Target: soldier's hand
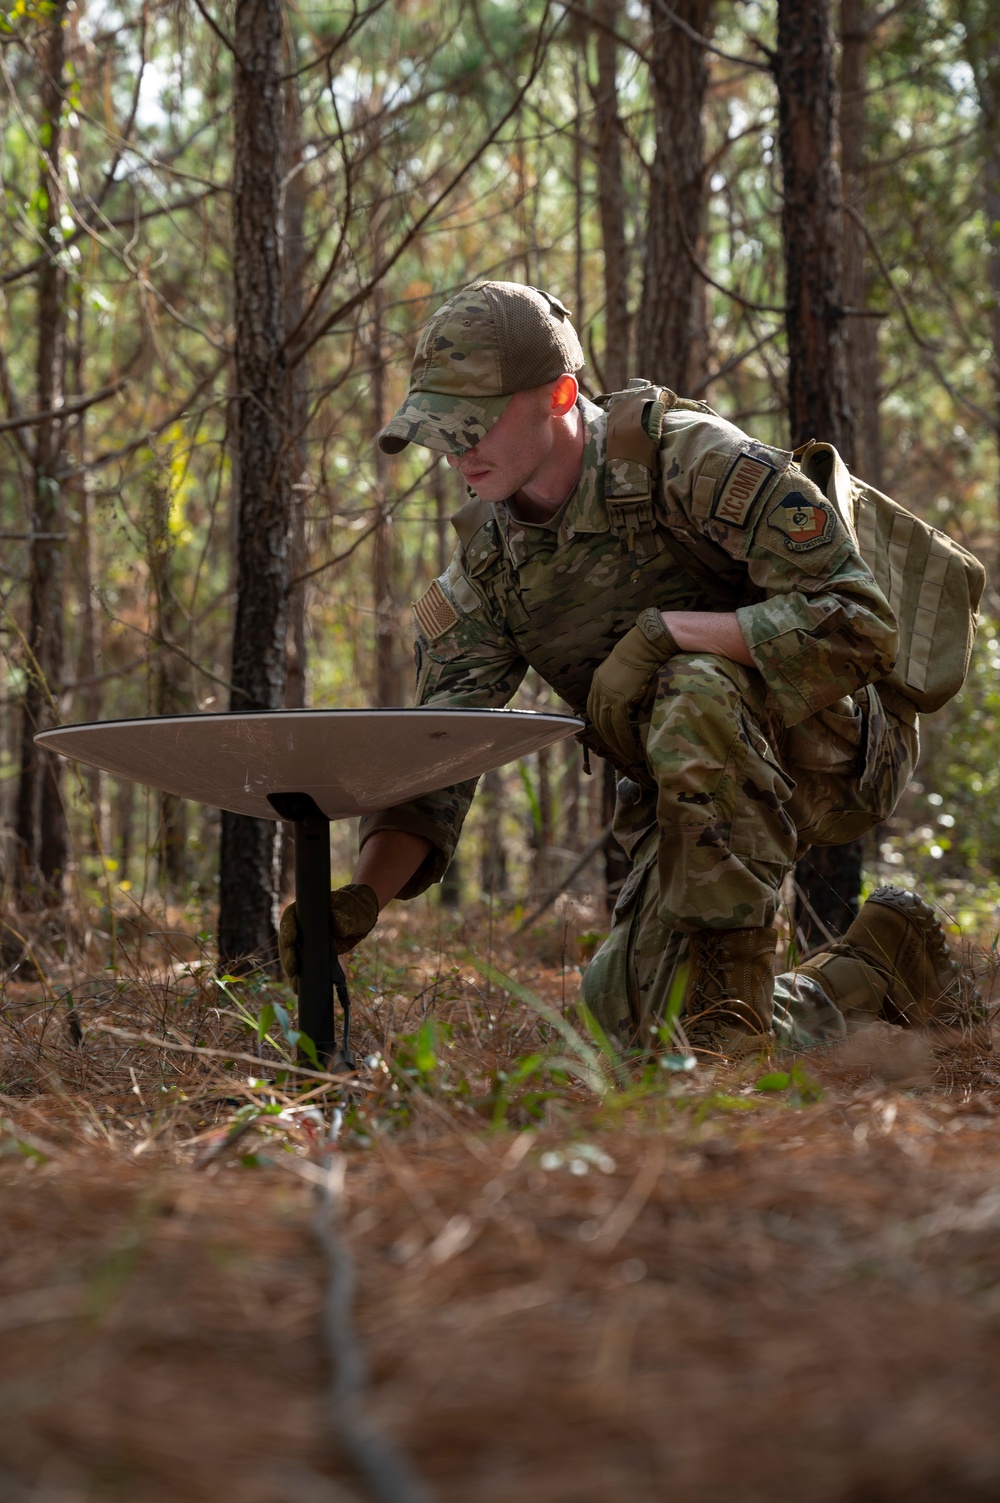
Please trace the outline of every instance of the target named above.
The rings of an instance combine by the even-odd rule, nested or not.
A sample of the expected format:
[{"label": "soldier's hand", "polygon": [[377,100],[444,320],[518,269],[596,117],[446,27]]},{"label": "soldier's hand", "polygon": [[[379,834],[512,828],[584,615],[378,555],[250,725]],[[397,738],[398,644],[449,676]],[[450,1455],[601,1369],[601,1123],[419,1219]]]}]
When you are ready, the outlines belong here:
[{"label": "soldier's hand", "polygon": [[[330,925],[337,955],[345,953],[362,941],[375,926],[379,915],[379,904],[374,890],[366,884],[349,884],[330,892]],[[299,938],[295,902],[287,906],[281,915],[278,938],[280,964],[290,982],[297,983],[299,972]]]},{"label": "soldier's hand", "polygon": [[640,754],[632,713],[643,698],[659,666],[680,650],[658,609],[650,607],[641,612],[634,627],[621,638],[607,658],[594,673],[587,705],[588,717],[601,739],[624,764],[635,763]]}]

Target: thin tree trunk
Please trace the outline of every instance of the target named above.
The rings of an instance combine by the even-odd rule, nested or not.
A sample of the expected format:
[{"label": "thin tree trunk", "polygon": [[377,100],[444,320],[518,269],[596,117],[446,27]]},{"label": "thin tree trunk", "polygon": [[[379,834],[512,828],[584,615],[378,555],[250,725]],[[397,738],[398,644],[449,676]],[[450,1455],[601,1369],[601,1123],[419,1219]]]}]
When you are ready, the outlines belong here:
[{"label": "thin tree trunk", "polygon": [[480,879],[483,896],[488,899],[498,898],[506,894],[508,886],[508,863],[506,846],[501,833],[501,824],[505,801],[505,792],[502,774],[497,768],[484,774],[480,786],[479,795],[483,820],[483,838]]},{"label": "thin tree trunk", "polygon": [[[400,705],[401,699],[401,682],[397,654],[398,612],[396,597],[395,562],[395,540],[392,519],[387,506],[387,485],[390,459],[376,444],[374,451],[377,521],[373,539],[372,586],[375,626],[375,704],[380,707]],[[378,432],[388,419],[384,338],[384,290],[380,282],[372,294],[373,319],[370,352],[372,375],[373,431]],[[373,216],[374,259],[377,265],[382,256],[381,206]]]},{"label": "thin tree trunk", "polygon": [[[610,33],[620,12],[615,0],[595,0],[594,18],[597,41],[598,83],[595,97],[597,138],[597,185],[604,263],[606,339],[604,356],[603,383],[607,390],[621,390],[629,377],[629,340],[627,286],[627,254],[625,232],[625,193],[622,175],[621,132],[617,101],[617,45]],[[622,849],[609,837],[605,854],[605,878],[609,908],[630,866]],[[616,779],[611,764],[598,762],[602,784],[602,817],[609,824],[614,807]]]},{"label": "thin tree trunk", "polygon": [[[1000,452],[1000,16],[991,0],[959,0],[958,11],[965,35],[965,54],[974,76],[980,112],[983,204],[988,244],[986,275],[989,291],[989,321],[991,344],[991,371],[994,388],[994,428],[997,447]],[[1000,554],[1000,550],[994,564],[994,583],[1000,590]],[[1000,493],[998,489],[996,505],[1000,516]]]},{"label": "thin tree trunk", "polygon": [[[236,615],[233,645],[231,709],[280,709],[284,694],[293,468],[289,458],[290,417],[284,343],[284,291],[281,254],[280,184],[284,159],[280,0],[238,0],[235,7],[233,253],[235,291],[236,445],[239,463],[239,506]],[[223,813],[221,830],[219,944],[222,963],[233,967],[252,954],[272,957],[275,945],[276,823]]]},{"label": "thin tree trunk", "polygon": [[866,269],[867,244],[862,224],[867,208],[865,65],[868,36],[866,24],[867,0],[841,0],[841,156],[844,204],[844,300],[849,312],[845,322],[847,387],[853,407],[853,454],[848,447],[843,456],[850,467],[880,490],[883,486],[878,357],[878,320],[862,315],[867,306],[869,278]]},{"label": "thin tree trunk", "polygon": [[586,60],[586,18],[581,14],[575,17],[573,63],[573,92],[575,115],[572,161],[572,177],[575,212],[575,226],[573,276],[573,312],[575,324],[583,341],[586,323],[584,284],[584,257],[583,228],[585,220],[584,187],[584,147],[581,70],[581,58]]},{"label": "thin tree trunk", "polygon": [[[779,97],[779,133],[784,189],[782,223],[786,280],[786,324],[789,354],[789,410],[792,447],[815,438],[834,443],[848,459],[853,453],[853,433],[848,396],[843,313],[843,206],[838,165],[838,106],[828,0],[778,0],[778,42],[774,65]],[[858,910],[860,896],[861,846],[855,843],[808,852],[796,865],[795,879],[803,896],[796,904],[796,920],[801,942],[807,947],[825,939],[824,929],[840,934]]]},{"label": "thin tree trunk", "polygon": [[603,381],[608,390],[622,390],[628,378],[629,352],[629,327],[626,234],[626,199],[622,168],[621,131],[617,98],[617,46],[612,33],[619,9],[614,0],[596,0],[595,8],[598,79],[595,97],[596,115],[599,210],[604,256],[605,314],[605,341]]},{"label": "thin tree trunk", "polygon": [[[61,417],[44,418],[35,428],[29,581],[29,659],[25,664],[26,682],[23,709],[20,774],[16,814],[16,831],[19,851],[18,886],[22,899],[58,904],[68,857],[68,833],[61,795],[61,758],[34,746],[33,734],[56,722],[55,708],[62,687],[64,646],[63,587],[65,513],[57,477],[64,433]],[[66,0],[54,0],[41,50],[42,64],[40,131],[43,152],[40,175],[40,192],[43,203],[42,242],[53,251],[39,270],[36,375],[37,411],[54,413],[63,402],[65,347],[65,276],[54,246],[60,234],[60,184],[61,118],[64,88]]]},{"label": "thin tree trunk", "polygon": [[843,215],[840,175],[837,163],[837,100],[834,69],[834,45],[827,0],[778,0],[778,37],[774,66],[779,98],[779,135],[784,187],[782,222],[786,288],[786,325],[789,355],[789,410],[792,448],[814,438],[834,443],[844,454],[852,451],[843,328]]},{"label": "thin tree trunk", "polygon": [[[150,477],[147,496],[146,538],[148,570],[153,593],[151,636],[157,648],[153,669],[153,692],[154,712],[161,716],[179,714],[190,708],[188,688],[188,665],[172,650],[181,632],[181,615],[172,580],[173,542],[170,526],[170,475],[161,469]],[[187,829],[187,802],[173,795],[162,793],[158,796],[159,822],[157,844],[161,874],[167,892],[181,893],[187,877],[186,841]]]},{"label": "thin tree trunk", "polygon": [[601,780],[601,797],[600,812],[602,826],[609,830],[604,846],[605,895],[609,910],[613,908],[618,894],[631,868],[629,857],[610,831],[616,805],[617,773],[612,763],[594,757],[595,772]]},{"label": "thin tree trunk", "polygon": [[[76,660],[76,676],[79,683],[80,719],[94,723],[101,718],[102,702],[101,670],[102,666],[101,636],[95,607],[95,586],[98,565],[95,533],[92,471],[86,467],[86,412],[81,412],[71,421],[67,447],[72,455],[78,473],[66,484],[70,505],[79,518],[77,541],[73,559],[79,615],[79,642]],[[105,775],[97,768],[83,766],[81,772],[91,806],[93,822],[85,837],[93,855],[99,855],[109,847],[104,791]],[[78,287],[73,303],[74,335],[70,352],[68,395],[77,396],[84,391],[85,333],[83,286]]]},{"label": "thin tree trunk", "polygon": [[533,831],[534,856],[533,887],[533,896],[537,898],[546,896],[552,883],[552,844],[553,828],[552,765],[551,748],[546,747],[539,750],[537,755],[538,777],[538,825]]},{"label": "thin tree trunk", "polygon": [[575,851],[579,848],[580,837],[581,753],[581,749],[573,738],[568,738],[563,744],[562,815],[563,842],[568,850]]},{"label": "thin tree trunk", "polygon": [[[650,75],[656,135],[655,153],[651,171],[645,241],[642,303],[637,334],[638,372],[683,394],[692,382],[691,357],[697,320],[696,287],[703,287],[694,263],[704,212],[704,144],[703,111],[708,79],[707,53],[651,0],[652,45]],[[674,13],[700,35],[711,35],[715,0],[675,0]]]},{"label": "thin tree trunk", "polygon": [[[286,672],[283,705],[289,709],[305,708],[308,670],[306,624],[307,584],[304,577],[307,563],[306,506],[310,491],[305,431],[308,418],[308,356],[294,365],[289,376],[290,435],[288,452],[290,465],[291,513],[289,617],[286,644]],[[306,257],[305,221],[308,193],[301,135],[301,104],[297,78],[291,65],[293,53],[286,45],[285,56],[288,77],[285,88],[285,159],[282,201],[285,328],[297,328],[304,310],[303,269]],[[280,891],[289,894],[294,887],[294,836],[290,825],[280,825]]]}]

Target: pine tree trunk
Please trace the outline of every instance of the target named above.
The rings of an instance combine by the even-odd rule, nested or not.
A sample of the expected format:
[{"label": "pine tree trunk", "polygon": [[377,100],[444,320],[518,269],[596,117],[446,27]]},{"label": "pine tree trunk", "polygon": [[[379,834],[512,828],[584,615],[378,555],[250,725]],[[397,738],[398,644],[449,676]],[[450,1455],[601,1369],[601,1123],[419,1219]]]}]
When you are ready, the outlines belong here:
[{"label": "pine tree trunk", "polygon": [[[79,714],[78,718],[93,723],[101,718],[103,696],[101,680],[102,656],[100,626],[94,605],[98,565],[95,531],[92,471],[87,467],[86,412],[79,412],[70,423],[67,447],[77,472],[66,486],[70,509],[80,518],[72,562],[78,607],[79,639],[76,660]],[[82,766],[80,770],[90,802],[92,818],[84,837],[93,856],[109,851],[108,811],[105,798],[106,778],[99,768]],[[85,338],[84,294],[82,283],[77,289],[73,301],[74,334],[68,360],[67,396],[79,396],[84,392]]]},{"label": "pine tree trunk", "polygon": [[[305,431],[308,419],[308,355],[294,364],[289,374],[291,519],[289,615],[286,642],[286,673],[283,706],[292,710],[306,707],[308,661],[306,628],[307,584],[303,577],[307,566],[306,513],[310,491]],[[289,332],[297,327],[304,313],[303,272],[306,257],[305,220],[308,191],[302,143],[299,87],[286,37],[285,142],[284,189],[282,207],[285,323]],[[294,888],[294,833],[291,825],[283,823],[279,828],[280,893],[290,895]]]},{"label": "pine tree trunk", "polygon": [[[305,431],[308,418],[308,355],[295,363],[289,375],[289,401],[290,415],[289,456],[292,516],[290,566],[289,614],[284,701],[285,708],[305,708],[306,701],[307,646],[306,641],[306,584],[297,581],[306,569],[306,499],[309,489]],[[305,220],[308,192],[301,137],[301,109],[297,77],[288,78],[285,90],[285,156],[282,213],[285,322],[289,331],[298,326],[304,312],[303,271],[306,255]],[[291,63],[292,55],[286,48],[286,63]]]},{"label": "pine tree trunk", "polygon": [[779,97],[779,135],[784,187],[782,223],[786,289],[786,325],[789,355],[789,407],[792,448],[815,438],[835,444],[842,452],[850,452],[851,425],[847,388],[843,322],[843,217],[840,175],[837,163],[837,100],[834,70],[834,41],[830,26],[828,0],[778,0],[778,44],[773,62]]},{"label": "pine tree trunk", "polygon": [[[991,369],[994,391],[994,440],[1000,450],[1000,16],[992,0],[959,0],[958,12],[965,35],[965,56],[973,72],[980,112],[979,131],[981,142],[983,207],[988,245],[986,276],[990,294],[988,303],[991,340]],[[999,554],[993,565],[994,586],[1000,590],[1000,558]],[[997,508],[1000,514],[1000,499],[998,495]]]},{"label": "pine tree trunk", "polygon": [[[605,894],[609,910],[613,909],[618,894],[631,868],[630,861],[624,850],[609,830],[604,846]],[[612,763],[594,757],[594,772],[601,780],[601,816],[603,827],[608,828],[612,823],[616,801],[617,775]]]},{"label": "pine tree trunk", "polygon": [[629,328],[626,238],[625,234],[626,200],[622,170],[621,127],[618,111],[616,71],[617,47],[612,31],[620,10],[614,0],[596,0],[595,21],[598,79],[595,97],[597,139],[598,197],[604,259],[605,309],[605,341],[603,381],[606,390],[621,390],[629,378]]},{"label": "pine tree trunk", "polygon": [[483,897],[488,900],[506,895],[508,883],[508,866],[506,846],[502,837],[501,824],[505,800],[502,774],[497,768],[486,772],[481,780],[479,796],[482,810],[483,828],[480,880]]},{"label": "pine tree trunk", "polygon": [[[374,449],[377,519],[373,538],[372,583],[375,629],[375,704],[380,707],[398,706],[402,700],[401,677],[397,658],[398,610],[396,600],[396,580],[395,539],[392,518],[387,505],[387,487],[390,459],[377,444]],[[372,375],[373,431],[378,432],[389,418],[386,390],[386,361],[384,345],[384,290],[379,283],[373,291],[373,314],[370,353]],[[374,260],[377,264],[382,255],[381,207],[373,215]]]},{"label": "pine tree trunk", "polygon": [[[61,417],[43,417],[35,429],[29,577],[29,658],[27,662],[16,822],[19,855],[18,888],[22,900],[58,905],[68,858],[68,834],[61,792],[61,758],[34,746],[33,734],[56,723],[56,705],[62,688],[64,647],[63,590],[65,513],[58,476],[64,433]],[[60,176],[61,120],[64,84],[66,0],[54,0],[42,48],[41,113],[39,135],[43,150],[39,184],[44,205],[41,241],[52,250],[38,274],[36,385],[38,413],[55,413],[63,402],[65,350],[65,274],[54,248],[60,236]]]},{"label": "pine tree trunk", "polygon": [[[656,135],[655,153],[651,171],[645,241],[642,304],[637,333],[637,373],[685,394],[692,380],[691,355],[696,325],[696,288],[700,282],[693,262],[704,214],[704,147],[703,108],[708,79],[707,52],[665,16],[655,0],[651,0],[652,45],[650,75]],[[675,0],[673,11],[699,34],[711,35],[715,0]]]},{"label": "pine tree trunk", "polygon": [[877,319],[863,316],[867,306],[869,279],[866,268],[867,243],[861,222],[866,214],[867,176],[865,157],[866,120],[865,101],[865,63],[868,40],[866,24],[867,0],[841,0],[841,103],[840,116],[841,156],[844,204],[844,300],[849,311],[845,323],[847,386],[853,408],[853,454],[849,445],[842,454],[849,467],[879,489],[883,488]]},{"label": "pine tree trunk", "polygon": [[[853,431],[848,396],[843,313],[843,207],[838,163],[838,106],[828,0],[778,0],[778,43],[773,65],[779,94],[779,132],[784,192],[782,222],[786,285],[786,325],[789,353],[789,413],[792,448],[814,438],[834,443],[847,457],[853,453]],[[833,934],[841,933],[860,905],[861,844],[854,842],[850,846],[806,853],[795,868],[795,880],[804,898],[797,900],[795,919],[800,933],[814,929],[805,898],[824,927]]]},{"label": "pine tree trunk", "polygon": [[[237,0],[235,11],[233,251],[235,306],[236,432],[239,484],[236,615],[233,644],[231,710],[280,709],[284,691],[293,467],[289,450],[291,431],[284,340],[285,329],[281,242],[280,185],[284,154],[280,0]],[[221,833],[219,947],[223,965],[239,965],[252,955],[272,958],[275,944],[276,823],[223,813]]]},{"label": "pine tree trunk", "polygon": [[[149,575],[152,592],[150,634],[157,649],[153,669],[153,701],[155,714],[164,716],[182,713],[190,708],[188,685],[188,664],[172,649],[181,631],[181,614],[173,587],[173,539],[169,525],[171,500],[169,474],[162,471],[151,476],[147,498],[146,538]],[[157,841],[160,869],[166,891],[180,894],[187,877],[186,841],[187,827],[187,802],[173,795],[162,793],[158,796],[159,822]]]}]

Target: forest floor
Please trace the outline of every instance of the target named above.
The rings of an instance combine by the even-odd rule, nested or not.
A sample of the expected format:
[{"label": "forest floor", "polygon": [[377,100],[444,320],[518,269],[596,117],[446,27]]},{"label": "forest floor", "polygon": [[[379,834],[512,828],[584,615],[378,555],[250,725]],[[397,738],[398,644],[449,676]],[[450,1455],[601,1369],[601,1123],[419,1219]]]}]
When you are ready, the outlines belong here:
[{"label": "forest floor", "polygon": [[[284,990],[264,980],[220,983],[192,937],[130,935],[114,972],[51,956],[43,933],[0,992],[0,1500],[4,1503],[348,1503],[418,1494],[373,1491],[349,1457],[351,1434],[393,1444],[438,1503],[703,1503],[775,1500],[935,1503],[1000,1497],[1000,1063],[988,1025],[933,1039],[881,1025],[809,1056],[682,1069],[679,1057],[616,1068],[574,1016],[576,938],[557,920],[527,936],[475,913],[450,926],[403,915],[352,968],[357,1048],[370,1061],[354,1086],[289,1075]],[[331,1395],[331,1372],[345,1353],[342,1321],[324,1323],[324,1308],[346,1252],[357,1275],[350,1318],[370,1376],[358,1413]],[[966,949],[988,992],[994,954]],[[326,1125],[339,1102],[344,1125],[331,1146]]]}]

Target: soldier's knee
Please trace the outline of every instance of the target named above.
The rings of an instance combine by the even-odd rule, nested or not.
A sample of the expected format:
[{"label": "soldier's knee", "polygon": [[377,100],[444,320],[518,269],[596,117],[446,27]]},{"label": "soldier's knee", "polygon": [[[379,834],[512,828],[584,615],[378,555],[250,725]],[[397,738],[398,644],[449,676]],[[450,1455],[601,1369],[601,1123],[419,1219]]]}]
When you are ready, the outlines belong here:
[{"label": "soldier's knee", "polygon": [[657,694],[665,696],[692,695],[696,697],[736,701],[754,694],[763,681],[758,671],[744,666],[717,654],[702,652],[676,653],[662,665],[657,674]]}]

